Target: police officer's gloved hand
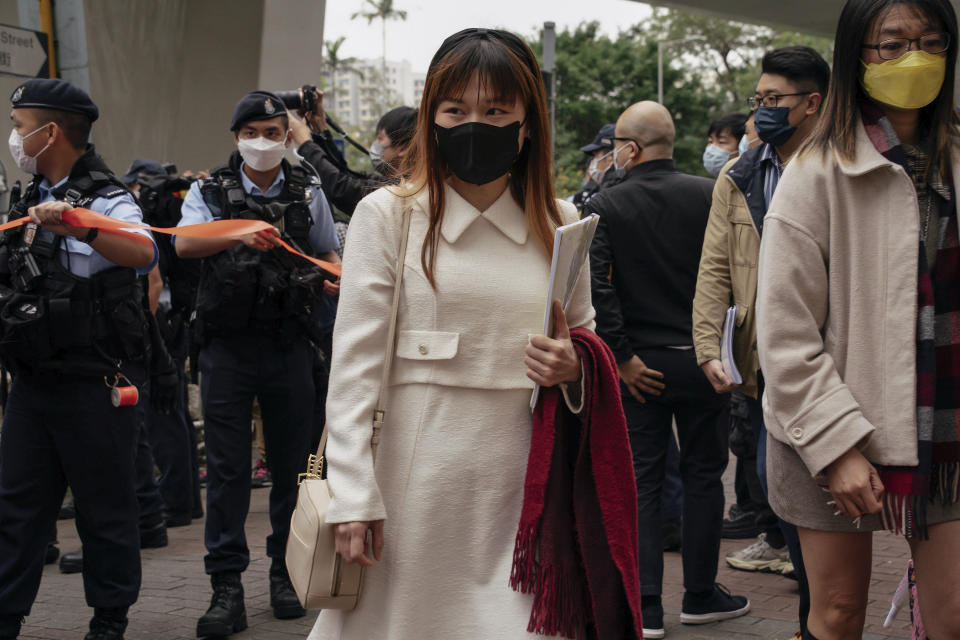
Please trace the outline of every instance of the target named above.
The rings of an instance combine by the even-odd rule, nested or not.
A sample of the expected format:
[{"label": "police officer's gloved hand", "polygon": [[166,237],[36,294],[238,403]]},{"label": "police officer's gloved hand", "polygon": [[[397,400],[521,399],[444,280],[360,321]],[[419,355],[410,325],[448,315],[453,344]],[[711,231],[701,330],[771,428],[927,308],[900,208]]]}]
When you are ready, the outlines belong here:
[{"label": "police officer's gloved hand", "polygon": [[152,407],[158,414],[168,415],[178,410],[180,403],[180,384],[179,375],[176,368],[168,371],[151,376],[150,397]]}]

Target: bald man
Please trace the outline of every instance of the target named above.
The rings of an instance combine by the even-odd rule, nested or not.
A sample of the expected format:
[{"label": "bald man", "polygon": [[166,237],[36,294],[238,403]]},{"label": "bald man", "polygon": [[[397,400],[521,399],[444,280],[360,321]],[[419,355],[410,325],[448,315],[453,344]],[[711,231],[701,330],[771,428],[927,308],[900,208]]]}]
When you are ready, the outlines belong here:
[{"label": "bald man", "polygon": [[680,473],[683,487],[682,546],[685,592],[680,619],[684,624],[702,624],[744,615],[750,608],[746,598],[733,596],[716,585],[724,497],[721,478],[727,463],[727,425],[720,423],[728,398],[717,395],[698,367],[692,344],[692,304],[714,181],[680,173],[672,160],[675,131],[671,115],[662,105],[647,101],[631,105],[616,121],[613,152],[614,170],[623,180],[599,193],[588,202],[583,213],[596,213],[600,218],[591,250],[591,278],[598,334],[609,344],[618,362],[623,403],[631,440],[638,497],[639,527],[639,561],[645,638],[664,638],[662,594],[663,558],[662,495],[665,473],[665,462],[675,419],[680,445]]}]

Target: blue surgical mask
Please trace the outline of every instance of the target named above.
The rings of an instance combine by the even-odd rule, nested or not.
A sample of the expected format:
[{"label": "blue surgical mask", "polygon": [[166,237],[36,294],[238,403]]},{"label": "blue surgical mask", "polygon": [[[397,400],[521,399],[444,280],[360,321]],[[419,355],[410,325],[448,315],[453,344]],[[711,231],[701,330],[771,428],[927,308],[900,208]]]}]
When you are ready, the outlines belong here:
[{"label": "blue surgical mask", "polygon": [[745,154],[750,148],[751,144],[757,140],[756,138],[750,140],[745,133],[741,138],[738,147],[738,154],[741,156]]},{"label": "blue surgical mask", "polygon": [[707,172],[717,178],[720,172],[731,156],[731,152],[714,144],[708,144],[702,156],[703,165]]},{"label": "blue surgical mask", "polygon": [[774,107],[760,106],[755,112],[755,128],[759,138],[764,142],[777,147],[787,143],[798,129],[789,123],[789,116],[792,109],[788,107]]}]

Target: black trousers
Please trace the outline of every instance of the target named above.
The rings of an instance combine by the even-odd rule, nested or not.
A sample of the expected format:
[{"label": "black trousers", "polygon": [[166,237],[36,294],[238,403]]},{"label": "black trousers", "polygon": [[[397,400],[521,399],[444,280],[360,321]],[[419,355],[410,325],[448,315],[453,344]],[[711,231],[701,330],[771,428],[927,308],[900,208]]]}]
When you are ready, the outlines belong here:
[{"label": "black trousers", "polygon": [[273,482],[270,492],[270,518],[272,530],[266,541],[267,555],[272,558],[283,558],[289,530],[289,521],[296,503],[298,474],[304,472],[311,438],[315,392],[312,375],[312,356],[309,344],[303,339],[287,345],[272,337],[258,334],[214,339],[200,351],[201,391],[204,413],[207,466],[206,572],[244,571],[250,561],[244,526],[249,507],[251,486],[252,404],[256,396],[261,410],[267,463]]},{"label": "black trousers", "polygon": [[180,380],[180,408],[166,415],[156,412],[151,407],[147,407],[147,419],[149,427],[149,437],[154,459],[160,471],[159,490],[165,510],[173,514],[191,514],[194,510],[194,497],[196,478],[194,470],[194,456],[190,448],[195,448],[191,434],[193,427],[188,418],[186,380],[183,361],[178,361]]},{"label": "black trousers", "polygon": [[136,407],[138,435],[136,447],[135,466],[135,484],[141,522],[153,520],[161,515],[164,507],[159,486],[155,474],[155,459],[154,452],[149,435],[151,407],[149,393],[149,381],[138,382],[137,386],[140,390],[139,402]]},{"label": "black trousers", "polygon": [[727,397],[716,394],[697,364],[693,350],[654,349],[641,351],[637,354],[647,366],[663,373],[665,388],[660,397],[645,395],[645,403],[637,402],[623,386],[622,396],[631,444],[638,497],[639,551],[639,571],[642,595],[660,595],[662,591],[663,565],[662,498],[667,450],[671,436],[672,422],[676,418],[680,456],[680,472],[683,490],[682,557],[685,589],[690,592],[704,592],[713,588],[717,573],[724,502],[724,495],[721,477],[727,465],[728,427],[720,419],[727,402]]},{"label": "black trousers", "polygon": [[67,485],[71,487],[76,508],[76,525],[84,551],[83,583],[87,604],[93,607],[116,607],[132,605],[138,598],[141,576],[138,521],[139,510],[135,490],[134,460],[138,431],[135,407],[113,408],[103,378],[18,374],[13,381],[0,432],[0,615],[28,615],[40,584],[45,552]]}]

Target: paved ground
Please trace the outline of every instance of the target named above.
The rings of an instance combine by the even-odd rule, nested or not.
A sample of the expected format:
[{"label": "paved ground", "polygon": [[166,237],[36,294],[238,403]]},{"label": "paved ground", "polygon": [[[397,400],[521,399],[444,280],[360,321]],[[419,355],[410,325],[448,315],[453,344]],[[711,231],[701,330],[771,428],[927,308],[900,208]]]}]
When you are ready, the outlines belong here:
[{"label": "paved ground", "polygon": [[[143,586],[139,600],[131,611],[127,640],[169,640],[194,638],[196,621],[209,604],[209,583],[202,567],[203,546],[201,520],[191,526],[169,530],[170,544],[167,548],[143,551]],[[751,615],[733,621],[696,627],[680,626],[678,618],[683,589],[679,554],[666,554],[664,594],[667,636],[670,640],[745,639],[788,640],[796,630],[796,583],[779,576],[738,572],[722,566],[718,580],[736,593],[748,596],[752,604]],[[268,577],[269,562],[265,556],[265,536],[268,528],[267,507],[268,489],[254,490],[247,530],[253,559],[244,579],[249,629],[232,637],[237,639],[278,640],[305,638],[316,614],[295,621],[280,621],[273,618],[269,608]],[[23,629],[22,638],[82,639],[91,612],[85,605],[80,574],[62,575],[54,565],[45,569],[37,602]],[[875,540],[875,560],[865,638],[872,640],[889,637],[909,638],[904,612],[899,624],[889,630],[881,629],[881,623],[906,565],[908,548],[903,540],[887,534],[877,534]],[[76,549],[79,544],[72,521],[60,521],[59,530],[62,551]],[[746,541],[724,540],[721,554],[743,547]],[[727,487],[730,492],[730,474],[728,470]]]}]

